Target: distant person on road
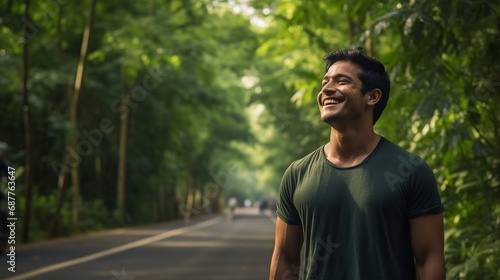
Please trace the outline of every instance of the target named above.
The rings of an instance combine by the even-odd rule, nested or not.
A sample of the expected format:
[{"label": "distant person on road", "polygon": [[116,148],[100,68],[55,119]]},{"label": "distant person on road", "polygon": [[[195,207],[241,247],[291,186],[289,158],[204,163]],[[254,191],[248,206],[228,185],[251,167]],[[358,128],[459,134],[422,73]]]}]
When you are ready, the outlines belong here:
[{"label": "distant person on road", "polygon": [[234,216],[236,207],[237,207],[238,202],[236,197],[231,197],[228,202],[229,212],[229,219],[232,220]]},{"label": "distant person on road", "polygon": [[259,203],[259,213],[262,214],[263,214],[265,209],[267,209],[267,203],[266,199],[261,199]]},{"label": "distant person on road", "polygon": [[[365,54],[359,48],[334,51],[325,56],[326,70],[317,99],[321,120],[331,126],[329,142],[303,158],[292,163],[285,172],[281,182],[277,206],[277,215],[274,252],[271,260],[270,279],[345,280],[356,279],[423,279],[445,279],[443,219],[443,209],[434,175],[430,167],[419,157],[408,152],[373,131],[373,126],[381,115],[389,99],[390,81],[383,64]],[[301,248],[304,254],[301,258]]]}]

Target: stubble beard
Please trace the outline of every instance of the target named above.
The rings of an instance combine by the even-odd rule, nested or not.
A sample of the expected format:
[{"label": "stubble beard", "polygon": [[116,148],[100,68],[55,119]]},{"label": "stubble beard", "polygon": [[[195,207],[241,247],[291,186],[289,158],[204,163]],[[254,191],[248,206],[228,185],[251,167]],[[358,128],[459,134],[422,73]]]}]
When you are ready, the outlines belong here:
[{"label": "stubble beard", "polygon": [[331,125],[339,121],[339,116],[337,116],[334,114],[329,113],[331,114],[322,115],[321,118],[322,121],[330,125]]}]

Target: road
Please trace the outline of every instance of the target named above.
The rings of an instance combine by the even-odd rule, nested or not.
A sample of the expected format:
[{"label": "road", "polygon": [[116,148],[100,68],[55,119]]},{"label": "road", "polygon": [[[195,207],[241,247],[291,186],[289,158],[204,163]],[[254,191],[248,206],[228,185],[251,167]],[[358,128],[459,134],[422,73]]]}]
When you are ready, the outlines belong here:
[{"label": "road", "polygon": [[7,257],[3,256],[0,265],[0,279],[19,279],[76,280],[82,279],[131,280],[155,279],[190,280],[250,280],[267,279],[270,258],[272,253],[274,236],[274,224],[271,215],[260,215],[257,210],[240,208],[231,222],[226,216],[217,216],[194,218],[187,225],[183,220],[146,226],[114,230],[73,238],[67,238],[26,245],[16,249],[15,272],[8,271]]}]

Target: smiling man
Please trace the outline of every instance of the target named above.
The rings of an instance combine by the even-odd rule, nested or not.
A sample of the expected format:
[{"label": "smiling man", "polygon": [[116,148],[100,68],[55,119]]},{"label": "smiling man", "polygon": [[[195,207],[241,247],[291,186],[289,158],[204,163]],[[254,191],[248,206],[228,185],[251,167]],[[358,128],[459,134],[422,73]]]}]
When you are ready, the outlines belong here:
[{"label": "smiling man", "polygon": [[424,160],[406,151],[374,132],[373,126],[381,115],[389,99],[390,81],[383,64],[363,53],[361,49],[346,49],[332,52],[325,56],[326,70],[317,99],[321,120],[331,125],[330,141],[305,157],[292,163],[286,171],[282,179],[278,204],[274,252],[271,260],[270,279],[329,279],[423,279],[445,279],[443,223],[443,209],[434,175]]}]

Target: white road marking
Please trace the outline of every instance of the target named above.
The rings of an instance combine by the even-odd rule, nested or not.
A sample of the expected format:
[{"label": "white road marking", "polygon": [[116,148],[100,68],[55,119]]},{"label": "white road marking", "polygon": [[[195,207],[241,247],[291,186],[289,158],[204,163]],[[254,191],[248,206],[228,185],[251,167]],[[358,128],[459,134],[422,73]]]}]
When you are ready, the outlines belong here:
[{"label": "white road marking", "polygon": [[193,225],[169,231],[153,236],[129,243],[112,248],[75,259],[54,264],[44,267],[9,278],[5,278],[5,280],[19,280],[26,279],[71,266],[91,261],[114,254],[149,244],[158,241],[188,232],[208,227],[221,221],[220,216],[212,219]]}]

